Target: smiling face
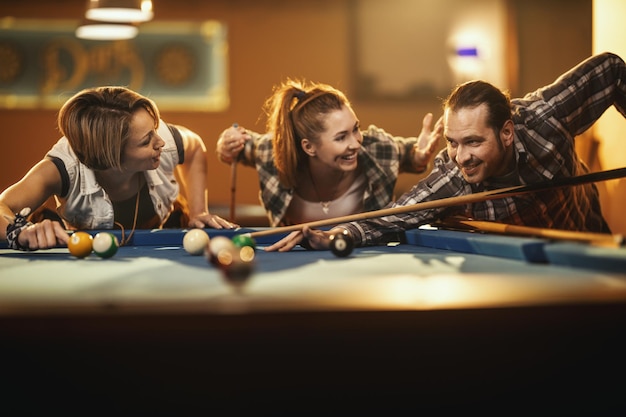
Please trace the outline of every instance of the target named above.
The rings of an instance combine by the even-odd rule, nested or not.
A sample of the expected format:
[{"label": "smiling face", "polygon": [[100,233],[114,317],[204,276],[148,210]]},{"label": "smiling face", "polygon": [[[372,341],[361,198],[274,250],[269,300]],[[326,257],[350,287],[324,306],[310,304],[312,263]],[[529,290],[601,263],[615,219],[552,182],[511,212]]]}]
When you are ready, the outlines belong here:
[{"label": "smiling face", "polygon": [[359,122],[353,110],[348,106],[343,105],[341,109],[332,111],[325,115],[325,125],[326,129],[320,134],[318,140],[314,141],[307,139],[302,139],[302,146],[305,152],[310,156],[315,156],[318,161],[322,164],[333,170],[352,171],[357,168],[357,155],[362,143],[363,139],[360,129]]},{"label": "smiling face", "polygon": [[487,125],[488,108],[485,103],[474,107],[463,107],[454,111],[447,107],[444,113],[444,136],[447,142],[447,150],[450,157],[460,169],[462,174],[467,181],[474,184],[482,182],[491,177],[503,175],[507,173],[513,157],[511,146],[513,139],[513,125],[511,120],[506,121],[496,137],[496,130]]},{"label": "smiling face", "polygon": [[129,138],[124,147],[122,155],[122,166],[124,170],[131,171],[143,171],[156,169],[160,163],[160,157],[161,151],[165,143],[156,132],[154,119],[145,109],[141,108],[133,114],[130,124]]}]

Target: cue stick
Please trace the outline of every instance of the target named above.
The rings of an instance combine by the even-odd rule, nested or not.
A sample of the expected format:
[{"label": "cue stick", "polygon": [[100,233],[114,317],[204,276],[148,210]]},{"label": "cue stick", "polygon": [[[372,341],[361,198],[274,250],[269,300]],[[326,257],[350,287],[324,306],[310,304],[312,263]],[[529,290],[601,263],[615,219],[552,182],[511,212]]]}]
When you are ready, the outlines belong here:
[{"label": "cue stick", "polygon": [[235,215],[236,193],[236,188],[237,166],[237,160],[234,160],[231,164],[231,173],[230,177],[231,183],[231,188],[230,190],[231,194],[230,205],[230,209],[229,214],[231,222],[235,222]]},{"label": "cue stick", "polygon": [[582,242],[588,243],[593,245],[609,247],[619,247],[623,245],[625,241],[623,235],[617,234],[572,231],[566,230],[514,225],[496,222],[475,220],[455,217],[450,217],[434,224],[434,226],[453,227],[462,229],[503,234],[512,234],[516,235],[540,237],[555,240],[562,240]]},{"label": "cue stick", "polygon": [[[237,157],[231,163],[231,170],[230,177],[231,187],[230,192],[231,194],[229,216],[231,222],[235,222],[235,215],[236,193],[237,166]],[[232,128],[237,128],[239,123],[234,123]]]},{"label": "cue stick", "polygon": [[429,209],[449,207],[520,195],[539,191],[543,191],[552,189],[626,177],[626,167],[585,174],[577,176],[564,178],[554,181],[547,181],[535,184],[515,186],[452,197],[427,201],[405,206],[401,206],[360,213],[287,226],[279,227],[248,233],[246,234],[252,238],[301,230],[304,226],[312,228],[333,225],[355,221],[406,213]]}]

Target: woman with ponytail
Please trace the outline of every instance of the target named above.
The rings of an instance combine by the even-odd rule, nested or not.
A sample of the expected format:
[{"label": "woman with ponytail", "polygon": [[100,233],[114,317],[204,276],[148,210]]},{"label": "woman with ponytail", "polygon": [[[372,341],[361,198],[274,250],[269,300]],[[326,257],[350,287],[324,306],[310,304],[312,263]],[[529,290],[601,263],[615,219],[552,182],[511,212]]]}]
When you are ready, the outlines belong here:
[{"label": "woman with ponytail", "polygon": [[260,185],[260,199],[267,213],[271,226],[288,225],[380,209],[391,202],[399,172],[423,173],[426,169],[442,133],[441,119],[432,126],[433,115],[429,113],[424,117],[422,130],[419,137],[395,137],[373,125],[363,131],[347,97],[340,91],[324,84],[288,80],[276,87],[264,107],[267,117],[267,133],[261,134],[247,130],[240,126],[230,127],[222,133],[217,143],[217,155],[223,163],[237,162],[257,169]]}]

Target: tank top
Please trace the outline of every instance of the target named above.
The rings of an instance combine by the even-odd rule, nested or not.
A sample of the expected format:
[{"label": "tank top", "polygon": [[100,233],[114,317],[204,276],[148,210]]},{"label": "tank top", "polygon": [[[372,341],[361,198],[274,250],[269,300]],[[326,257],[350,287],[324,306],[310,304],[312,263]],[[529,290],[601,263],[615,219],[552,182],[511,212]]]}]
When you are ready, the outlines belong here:
[{"label": "tank top", "polygon": [[314,202],[305,200],[296,193],[293,194],[293,197],[286,214],[288,224],[295,224],[338,217],[363,212],[363,200],[366,184],[366,180],[365,176],[359,176],[344,194],[331,201],[323,202]]}]

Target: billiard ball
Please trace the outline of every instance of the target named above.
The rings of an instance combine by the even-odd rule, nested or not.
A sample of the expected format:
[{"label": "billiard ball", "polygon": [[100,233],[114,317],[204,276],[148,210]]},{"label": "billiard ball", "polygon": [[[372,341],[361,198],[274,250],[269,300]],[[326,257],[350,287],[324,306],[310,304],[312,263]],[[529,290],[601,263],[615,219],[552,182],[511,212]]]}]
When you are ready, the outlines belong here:
[{"label": "billiard ball", "polygon": [[83,258],[91,254],[93,247],[93,237],[88,233],[80,231],[76,231],[71,235],[67,244],[68,249],[70,253],[74,256],[78,258]]},{"label": "billiard ball", "polygon": [[217,256],[220,251],[225,250],[230,250],[234,248],[234,244],[231,239],[224,236],[216,236],[209,240],[208,249],[205,255],[206,255],[207,261],[214,265],[218,266],[218,261]]},{"label": "billiard ball", "polygon": [[253,247],[249,246],[246,246],[239,248],[239,256],[242,261],[247,262],[253,262],[255,258],[255,250]]},{"label": "billiard ball", "polygon": [[330,236],[330,248],[333,254],[339,257],[346,257],[351,254],[354,247],[354,241],[345,229],[342,233],[336,233]]},{"label": "billiard ball", "polygon": [[202,229],[196,228],[197,229],[192,229],[186,232],[183,238],[183,246],[186,252],[194,256],[203,255],[207,249],[210,239],[208,234]]},{"label": "billiard ball", "polygon": [[226,283],[237,292],[241,292],[248,281],[254,270],[254,249],[248,246],[245,246],[241,248],[237,247],[225,248],[220,250],[217,255],[217,264]]},{"label": "billiard ball", "polygon": [[118,241],[115,235],[107,232],[100,232],[94,236],[93,241],[93,250],[95,254],[102,258],[109,258],[116,254],[119,247]]},{"label": "billiard ball", "polygon": [[233,243],[238,247],[246,247],[246,246],[250,247],[254,249],[256,248],[256,244],[254,240],[250,235],[246,234],[242,234],[238,235],[235,235],[232,239]]}]

